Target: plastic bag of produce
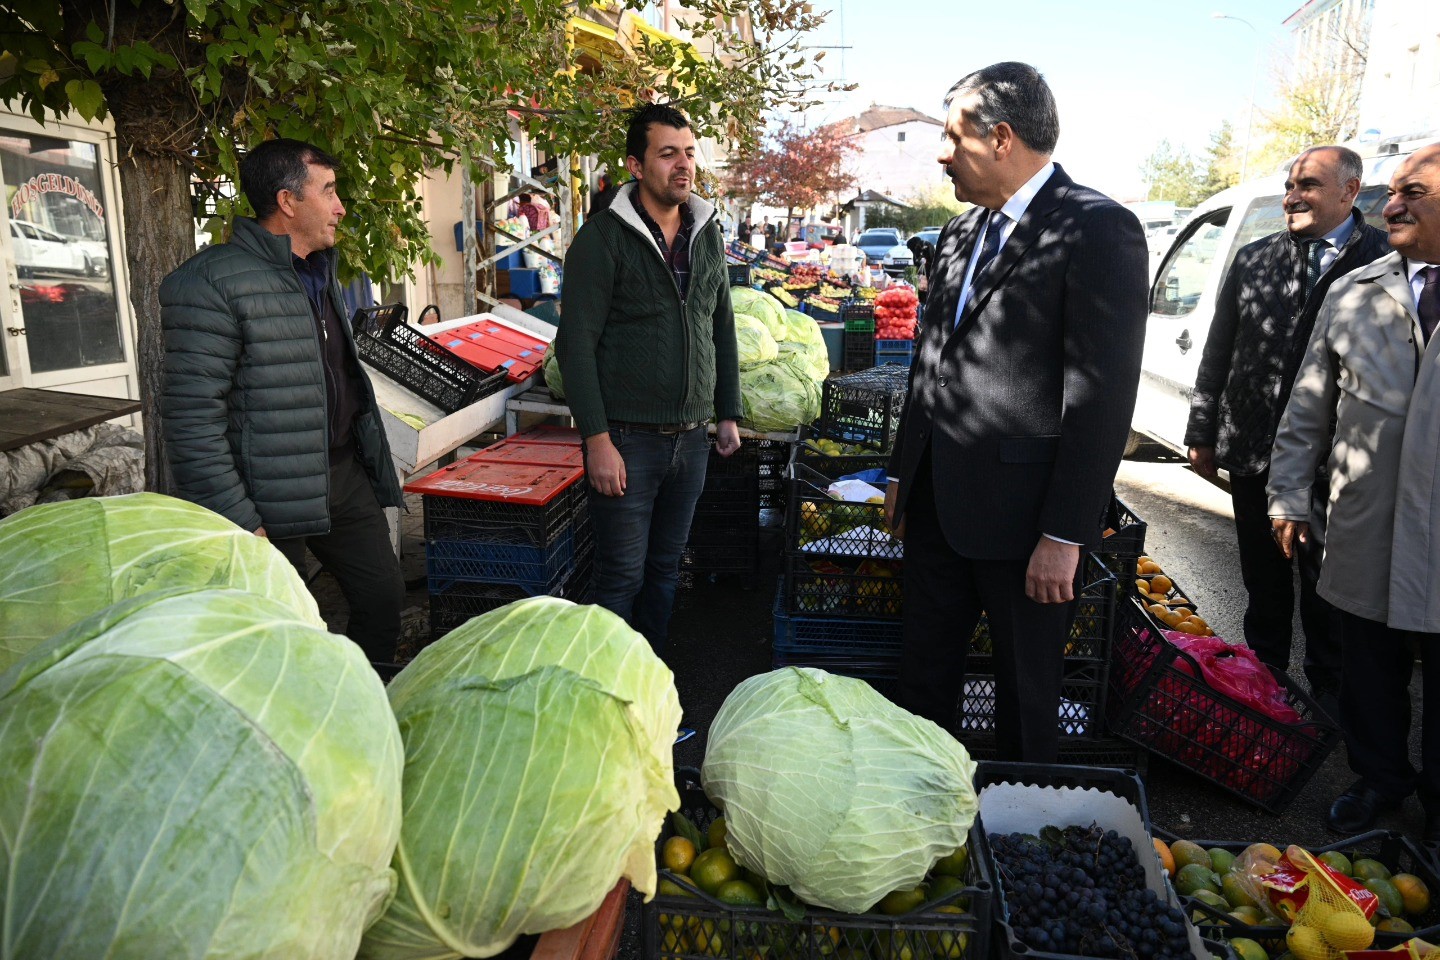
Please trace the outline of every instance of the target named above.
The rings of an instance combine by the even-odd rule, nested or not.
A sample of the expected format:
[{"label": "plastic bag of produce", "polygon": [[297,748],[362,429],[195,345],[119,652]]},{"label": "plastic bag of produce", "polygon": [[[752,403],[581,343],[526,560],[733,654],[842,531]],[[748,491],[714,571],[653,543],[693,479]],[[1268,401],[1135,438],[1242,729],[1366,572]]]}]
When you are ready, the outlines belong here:
[{"label": "plastic bag of produce", "polygon": [[565,400],[565,395],[563,381],[556,351],[552,348],[547,353],[542,368],[543,375],[547,388],[553,397],[558,400]]},{"label": "plastic bag of produce", "polygon": [[791,430],[797,426],[813,422],[820,415],[822,394],[820,386],[807,371],[803,371],[788,359],[779,359],[739,372],[744,419],[754,429],[762,432]]},{"label": "plastic bag of produce", "polygon": [[736,314],[746,314],[761,321],[775,340],[782,340],[786,337],[788,326],[784,318],[784,306],[768,293],[747,287],[731,287],[732,310]]},{"label": "plastic bag of produce", "polygon": [[402,879],[388,911],[366,934],[360,955],[365,960],[414,960],[445,957],[490,957],[506,949],[519,935],[565,928],[593,913],[622,875],[648,898],[658,882],[653,848],[666,812],[679,806],[672,765],[673,744],[681,714],[672,674],[642,637],[606,609],[545,597],[514,603],[471,620],[425,649],[390,683],[389,694],[405,745],[404,822],[396,860]]},{"label": "plastic bag of produce", "polygon": [[734,321],[740,369],[747,369],[776,359],[778,351],[777,344],[764,323],[755,317],[747,314],[735,313]]},{"label": "plastic bag of produce", "polygon": [[8,918],[4,956],[29,960],[89,958],[197,960],[222,956],[293,960],[353,960],[365,927],[379,914],[396,885],[390,862],[400,833],[403,746],[382,684],[355,643],[311,625],[277,601],[240,590],[158,590],[115,604],[49,639],[0,677],[0,854],[0,894]]},{"label": "plastic bag of produce", "polygon": [[122,496],[92,498],[33,506],[0,521],[0,672],[9,667],[44,640],[79,621],[122,600],[165,588],[232,588],[252,592],[285,604],[303,621],[325,628],[314,599],[293,566],[269,543],[204,507],[160,494],[140,493]]},{"label": "plastic bag of produce", "polygon": [[917,885],[936,861],[962,847],[979,808],[972,784],[974,765],[963,746],[936,724],[896,707],[864,682],[809,668],[786,668],[745,680],[727,697],[711,727],[702,772],[704,789],[725,815],[728,847],[738,862],[778,884],[788,885],[801,900],[854,914],[868,910],[893,890]]}]

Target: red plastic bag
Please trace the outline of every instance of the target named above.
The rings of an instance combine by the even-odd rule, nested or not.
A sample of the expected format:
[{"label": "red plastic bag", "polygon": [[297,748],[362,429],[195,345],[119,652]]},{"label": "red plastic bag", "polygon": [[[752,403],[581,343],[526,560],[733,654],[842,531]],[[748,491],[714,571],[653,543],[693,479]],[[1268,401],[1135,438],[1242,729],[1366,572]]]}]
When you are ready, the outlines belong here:
[{"label": "red plastic bag", "polygon": [[[1268,669],[1249,648],[1230,644],[1218,637],[1206,637],[1168,630],[1163,632],[1169,642],[1189,655],[1199,665],[1203,680],[1215,690],[1282,723],[1295,724],[1302,722],[1302,717],[1289,705],[1285,691],[1276,681]],[[1192,673],[1188,663],[1178,659],[1175,666],[1186,673]]]}]

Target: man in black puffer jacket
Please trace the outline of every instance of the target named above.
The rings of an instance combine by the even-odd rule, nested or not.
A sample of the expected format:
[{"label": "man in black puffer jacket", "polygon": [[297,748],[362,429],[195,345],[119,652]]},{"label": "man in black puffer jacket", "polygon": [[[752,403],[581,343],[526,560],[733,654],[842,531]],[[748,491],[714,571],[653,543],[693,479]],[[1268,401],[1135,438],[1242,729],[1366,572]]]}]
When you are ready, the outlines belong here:
[{"label": "man in black puffer jacket", "polygon": [[[1242,575],[1249,599],[1243,625],[1247,643],[1265,663],[1283,670],[1289,668],[1294,602],[1290,562],[1273,542],[1265,492],[1272,444],[1317,314],[1329,286],[1338,277],[1389,252],[1387,233],[1366,224],[1355,203],[1364,169],[1358,154],[1332,145],[1307,150],[1291,165],[1283,204],[1288,228],[1241,248],[1224,281],[1197,374],[1185,439],[1195,472],[1212,479],[1221,467],[1229,471]],[[1299,551],[1301,618],[1306,640],[1304,669],[1313,693],[1331,707],[1339,685],[1339,638],[1332,627],[1333,609],[1315,593],[1323,550],[1323,514],[1311,521],[1309,540]],[[1323,506],[1328,500],[1322,495],[1314,501]]]},{"label": "man in black puffer jacket", "polygon": [[335,159],[295,139],[276,139],[250,150],[240,166],[241,188],[255,209],[256,219],[237,218],[230,241],[201,251],[164,279],[160,292],[165,347],[162,415],[168,457],[178,494],[271,541],[303,574],[306,546],[337,580],[351,608],[347,634],[375,661],[393,661],[405,589],[382,507],[401,505],[401,493],[371,385],[362,372],[335,273],[335,233],[345,210],[336,193]]}]

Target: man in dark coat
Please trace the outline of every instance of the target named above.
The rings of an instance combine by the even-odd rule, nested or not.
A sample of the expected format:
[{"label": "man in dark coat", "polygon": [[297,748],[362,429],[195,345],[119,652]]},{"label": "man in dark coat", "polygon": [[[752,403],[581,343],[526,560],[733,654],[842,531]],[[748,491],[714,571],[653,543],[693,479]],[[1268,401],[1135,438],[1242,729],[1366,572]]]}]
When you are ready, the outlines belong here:
[{"label": "man in dark coat", "polygon": [[[1287,228],[1242,247],[1222,285],[1196,379],[1185,439],[1195,472],[1212,479],[1220,467],[1228,470],[1242,576],[1249,597],[1244,620],[1245,641],[1265,663],[1284,671],[1289,666],[1295,605],[1291,564],[1273,541],[1266,494],[1272,444],[1322,301],[1336,278],[1389,252],[1386,233],[1368,225],[1354,203],[1361,186],[1363,163],[1355,152],[1335,145],[1306,150],[1290,167],[1283,204]],[[1316,510],[1306,542],[1299,547],[1300,611],[1306,642],[1304,668],[1312,692],[1333,715],[1340,678],[1340,645],[1333,608],[1315,593],[1323,551],[1325,477],[1317,480]]]},{"label": "man in dark coat", "polygon": [[351,608],[346,633],[376,662],[392,661],[399,637],[404,585],[382,507],[400,506],[401,495],[372,387],[361,370],[335,271],[336,228],[345,211],[336,191],[336,160],[311,145],[277,138],[252,149],[240,164],[241,186],[257,217],[237,219],[230,242],[206,248],[167,276],[159,290],[166,351],[163,362],[162,417],[168,459],[179,496],[212,510],[269,541],[303,573],[307,546],[338,582]]},{"label": "man in dark coat", "polygon": [[1097,542],[1126,439],[1138,383],[1146,313],[1147,257],[1143,230],[1134,215],[1107,197],[1074,183],[1050,158],[1060,131],[1054,98],[1040,73],[1024,63],[999,63],[968,75],[952,88],[940,156],[958,198],[976,206],[947,225],[939,239],[924,323],[889,471],[886,512],[905,543],[903,648],[899,677],[903,706],[951,728],[966,676],[966,649],[981,612],[987,612],[994,651],[996,744],[1001,759],[1055,762],[1063,665],[1083,544]]}]

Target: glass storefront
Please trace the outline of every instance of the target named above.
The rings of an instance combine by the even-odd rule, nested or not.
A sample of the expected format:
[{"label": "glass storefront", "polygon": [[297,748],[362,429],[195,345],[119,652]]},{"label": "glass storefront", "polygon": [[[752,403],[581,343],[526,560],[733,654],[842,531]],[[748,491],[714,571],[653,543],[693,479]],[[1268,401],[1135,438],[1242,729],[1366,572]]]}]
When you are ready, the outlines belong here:
[{"label": "glass storefront", "polygon": [[[107,228],[105,192],[99,150],[95,144],[0,129],[0,180],[9,219],[9,244],[17,270],[26,355],[31,373],[38,374],[124,362],[121,325],[112,272],[114,246]],[[7,373],[0,350],[0,374]]]}]

